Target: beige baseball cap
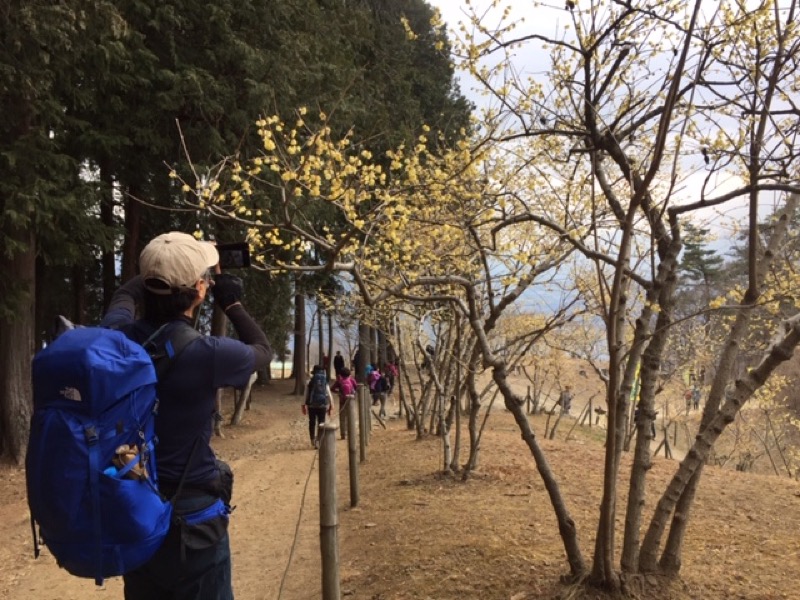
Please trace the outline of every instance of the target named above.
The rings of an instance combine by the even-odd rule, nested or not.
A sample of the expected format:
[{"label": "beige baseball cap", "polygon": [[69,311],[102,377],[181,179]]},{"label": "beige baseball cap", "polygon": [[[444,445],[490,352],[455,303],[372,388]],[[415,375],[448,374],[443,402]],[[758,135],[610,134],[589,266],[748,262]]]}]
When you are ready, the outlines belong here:
[{"label": "beige baseball cap", "polygon": [[140,255],[139,260],[140,271],[147,289],[155,293],[164,295],[171,294],[177,287],[192,288],[208,269],[219,263],[219,254],[214,245],[208,242],[199,241],[189,234],[173,231],[158,236],[149,242]]}]

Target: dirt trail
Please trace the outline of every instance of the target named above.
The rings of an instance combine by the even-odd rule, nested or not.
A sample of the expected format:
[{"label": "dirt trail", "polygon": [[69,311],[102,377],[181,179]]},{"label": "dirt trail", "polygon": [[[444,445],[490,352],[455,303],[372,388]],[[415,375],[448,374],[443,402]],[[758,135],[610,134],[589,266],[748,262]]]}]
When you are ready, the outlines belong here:
[{"label": "dirt trail", "polygon": [[[400,420],[390,417],[385,429],[375,426],[366,461],[360,465],[360,508],[349,510],[346,445],[337,441],[340,570],[343,596],[350,600],[551,600],[568,597],[582,600],[607,598],[598,592],[565,585],[561,578],[568,570],[548,494],[511,413],[496,404],[481,441],[481,464],[467,482],[441,475],[442,443],[434,435],[419,438]],[[227,438],[214,440],[216,451],[235,467],[235,510],[231,526],[236,600],[316,600],[320,598],[318,467],[298,398],[289,395],[293,382],[280,381],[256,390],[253,405],[240,427],[226,429]],[[797,600],[796,576],[800,568],[800,481],[706,467],[684,544],[682,577],[673,581],[650,575],[631,578],[631,589],[639,600]],[[105,589],[97,592],[92,581],[76,579],[58,568],[49,555],[33,561],[23,471],[0,467],[0,520],[6,531],[0,549],[0,600],[82,600],[86,598],[122,600],[121,581],[109,581]],[[543,439],[546,416],[530,417],[574,520],[584,558],[591,558],[602,490],[604,427],[577,427],[567,442],[573,419],[562,420],[555,440]],[[678,461],[654,457],[642,517],[647,523],[658,499],[678,467]],[[622,540],[622,514],[627,501],[626,485],[621,483],[618,501],[618,541]],[[620,482],[628,481],[633,457],[627,452],[621,459]],[[391,416],[398,408],[392,401],[388,410]],[[579,399],[591,391],[578,389]]]},{"label": "dirt trail", "polygon": [[[251,410],[246,412],[241,426],[225,429],[226,438],[213,441],[217,453],[231,464],[235,473],[234,498],[235,511],[230,521],[235,596],[244,600],[304,600],[319,597],[320,586],[318,476],[316,453],[309,445],[305,419],[300,412],[300,399],[289,395],[293,382],[279,381],[269,386],[255,389]],[[0,518],[5,530],[4,543],[0,547],[0,600],[47,600],[122,599],[122,582],[120,578],[109,579],[103,588],[97,589],[93,581],[72,577],[57,566],[45,547],[40,558],[34,561],[23,471],[5,467],[0,472]],[[337,454],[342,469],[346,468],[344,445],[340,443]],[[286,572],[282,593],[280,588]],[[224,406],[230,410],[230,400]],[[340,474],[339,487],[343,489]]]}]

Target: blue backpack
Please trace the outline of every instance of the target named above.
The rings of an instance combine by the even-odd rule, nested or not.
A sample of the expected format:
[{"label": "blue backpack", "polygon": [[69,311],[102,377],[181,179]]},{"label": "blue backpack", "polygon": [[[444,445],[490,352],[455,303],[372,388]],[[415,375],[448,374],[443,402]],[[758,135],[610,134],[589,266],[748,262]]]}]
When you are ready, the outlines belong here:
[{"label": "blue backpack", "polygon": [[[170,527],[173,505],[158,492],[156,473],[154,419],[157,408],[155,359],[160,371],[164,361],[151,356],[144,348],[118,331],[96,327],[68,330],[35,356],[32,364],[34,405],[26,462],[27,495],[34,529],[36,556],[39,548],[34,523],[38,523],[41,537],[61,567],[76,576],[94,578],[99,586],[104,578],[124,574],[146,563],[160,547]],[[173,358],[181,349],[172,344],[183,346],[200,334],[182,334],[182,341],[168,340],[161,353]],[[126,445],[136,457],[125,464],[118,453]]]},{"label": "blue backpack", "polygon": [[326,373],[320,370],[314,373],[311,384],[310,397],[309,405],[316,407],[323,407],[327,405],[328,401],[328,382]]}]

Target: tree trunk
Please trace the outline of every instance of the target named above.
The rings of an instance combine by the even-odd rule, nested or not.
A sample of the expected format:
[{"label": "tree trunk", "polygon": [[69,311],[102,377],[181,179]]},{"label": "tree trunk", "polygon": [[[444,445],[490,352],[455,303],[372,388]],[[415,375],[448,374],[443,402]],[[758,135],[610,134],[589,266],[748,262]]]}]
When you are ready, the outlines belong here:
[{"label": "tree trunk", "polygon": [[370,325],[368,328],[368,336],[369,344],[368,359],[368,363],[374,366],[378,366],[378,350],[377,331],[374,326]]},{"label": "tree trunk", "polygon": [[303,396],[305,392],[306,357],[305,352],[306,323],[305,306],[305,295],[297,291],[295,293],[295,320],[294,341],[293,366],[295,381],[295,386],[293,394]]},{"label": "tree trunk", "polygon": [[469,451],[469,455],[465,469],[465,475],[475,469],[476,469],[479,463],[479,437],[478,418],[480,414],[481,404],[477,392],[475,392],[472,386],[468,386],[468,392],[470,399],[470,406],[468,422],[468,429],[470,446]]},{"label": "tree trunk", "polygon": [[112,233],[115,225],[114,212],[114,183],[110,168],[107,160],[100,160],[100,178],[102,186],[101,194],[100,213],[101,222],[109,233],[111,247],[102,249],[101,263],[102,267],[103,299],[103,312],[105,312],[117,287],[116,274],[116,255],[114,249],[114,237]]},{"label": "tree trunk", "polygon": [[331,369],[333,361],[334,352],[333,347],[333,315],[328,313],[327,325],[328,323],[328,335],[327,354],[329,358],[328,365],[327,376],[330,380],[331,377]]},{"label": "tree trunk", "polygon": [[461,366],[462,362],[462,333],[463,327],[460,315],[456,312],[455,321],[457,332],[454,356],[456,357],[454,407],[453,406],[455,421],[455,438],[452,458],[450,467],[453,472],[458,472],[460,459],[461,445],[461,392],[464,387],[462,384],[462,370]]},{"label": "tree trunk", "polygon": [[[735,369],[736,360],[739,350],[739,342],[745,334],[750,320],[750,311],[745,309],[740,311],[730,332],[728,340],[718,362],[714,380],[705,405],[699,431],[701,434],[719,414],[718,409],[728,383]],[[702,465],[692,473],[675,505],[675,513],[673,517],[666,545],[661,560],[661,567],[665,572],[677,573],[680,568],[680,558],[682,545],[689,518],[690,512],[702,474]],[[641,567],[649,571],[655,570],[655,554],[659,550],[648,546],[647,555],[643,558]],[[649,530],[653,530],[652,522]],[[657,541],[660,543],[660,534]]]},{"label": "tree trunk", "polygon": [[53,325],[50,312],[46,303],[42,297],[45,281],[50,281],[48,268],[41,256],[37,256],[35,260],[35,279],[34,318],[34,349],[42,348],[43,343],[50,341]]},{"label": "tree trunk", "polygon": [[[129,197],[125,202],[125,237],[123,242],[121,274],[121,281],[125,282],[132,278],[136,275],[138,262],[139,250],[143,242],[141,235],[142,208],[139,202]],[[138,197],[142,191],[136,186],[131,186],[129,190],[132,196]]]},{"label": "tree trunk", "polygon": [[[408,429],[415,429],[417,433],[417,438],[421,438],[421,420],[416,396],[408,369],[404,368],[405,363],[401,361],[400,370],[401,388],[401,397],[406,406],[407,414],[407,425]],[[402,395],[407,393],[407,397]],[[401,383],[405,380],[405,384]]]},{"label": "tree trunk", "polygon": [[690,511],[701,479],[705,461],[702,462],[691,477],[687,485],[676,503],[668,536],[659,566],[665,573],[676,574],[680,570],[682,545],[685,532],[689,519]]},{"label": "tree trunk", "polygon": [[465,391],[469,403],[468,410],[468,420],[469,454],[465,468],[464,477],[468,477],[470,472],[478,467],[479,463],[480,443],[480,432],[478,426],[478,419],[480,412],[481,405],[476,383],[476,374],[481,356],[479,347],[473,344],[470,354],[469,365],[466,378]]},{"label": "tree trunk", "polygon": [[88,325],[87,313],[86,296],[87,292],[86,287],[86,270],[84,266],[77,265],[72,268],[72,283],[73,303],[72,318],[75,324]]},{"label": "tree trunk", "polygon": [[430,415],[428,427],[428,431],[438,435],[440,432],[437,426],[437,418],[440,404],[443,400],[438,390],[438,388],[431,379],[432,389],[432,393],[433,399],[430,408]]},{"label": "tree trunk", "polygon": [[400,412],[405,408],[406,425],[409,430],[414,428],[416,415],[413,409],[413,389],[409,394],[411,402],[408,404],[406,396],[406,388],[404,382],[404,377],[410,382],[407,376],[407,372],[404,354],[403,336],[400,328],[396,327],[397,350],[396,365],[398,370],[397,383],[399,398]]},{"label": "tree trunk", "polygon": [[505,401],[506,408],[512,413],[526,443],[531,451],[538,471],[547,491],[556,515],[560,534],[564,545],[572,577],[576,580],[581,578],[585,575],[586,569],[578,541],[576,526],[568,511],[556,480],[526,416],[523,408],[524,404],[523,399],[517,396],[509,387],[504,370],[496,367],[493,370],[493,378],[500,389]]},{"label": "tree trunk", "polygon": [[[227,318],[223,310],[216,306],[213,310],[211,326],[211,336],[224,337],[227,332]],[[213,421],[215,436],[224,437],[222,429],[222,409],[223,387],[216,390],[216,408]]]},{"label": "tree trunk", "polygon": [[317,319],[318,311],[314,311],[311,318],[311,322],[307,324],[307,330],[308,334],[306,337],[306,344],[304,349],[305,357],[309,370],[313,370],[314,365],[318,364],[316,360],[312,357],[311,350],[311,344],[314,336],[316,320]]},{"label": "tree trunk", "polygon": [[370,360],[370,327],[364,322],[360,320],[358,328],[359,335],[358,358],[355,365],[356,371],[355,375],[356,379],[359,383],[366,383],[365,376],[366,367]]},{"label": "tree trunk", "polygon": [[459,465],[460,459],[462,434],[461,419],[461,404],[459,390],[457,390],[454,399],[455,406],[453,407],[454,413],[455,432],[454,439],[452,460],[451,461],[450,467],[453,472],[458,472],[460,469]]},{"label": "tree trunk", "polygon": [[323,367],[325,363],[324,358],[324,312],[320,304],[318,304],[317,311],[318,321],[317,326],[318,324],[318,365]]},{"label": "tree trunk", "polygon": [[616,500],[619,458],[624,437],[624,408],[627,402],[623,392],[622,363],[625,353],[626,307],[630,281],[624,274],[623,265],[627,265],[630,259],[630,249],[632,237],[632,223],[637,207],[632,200],[622,230],[619,255],[609,306],[607,334],[609,358],[609,380],[607,396],[607,428],[602,495],[591,577],[593,584],[612,590],[619,589],[619,579],[614,565]]},{"label": "tree trunk", "polygon": [[442,440],[443,456],[442,467],[445,474],[451,473],[452,450],[450,436],[450,424],[445,406],[446,402],[444,397],[440,397],[438,416],[438,424]]},{"label": "tree trunk", "polygon": [[14,315],[0,316],[0,456],[19,464],[23,463],[27,447],[30,420],[32,412],[31,375],[31,360],[34,350],[34,334],[35,262],[36,251],[33,231],[9,227],[2,233],[25,249],[10,257],[0,252],[0,275],[21,292]]},{"label": "tree trunk", "polygon": [[427,431],[430,431],[430,425],[428,425],[428,429],[426,430],[426,422],[428,419],[428,413],[431,403],[429,399],[433,388],[432,380],[429,378],[422,387],[420,394],[419,401],[415,402],[415,409],[417,416],[416,420],[417,430],[417,439],[421,439]]},{"label": "tree trunk", "polygon": [[[751,284],[742,302],[743,307],[738,313],[718,362],[713,382],[703,412],[698,439],[722,414],[718,409],[733,373],[739,351],[739,346],[749,324],[751,311],[749,307],[753,306],[758,298],[757,285],[770,265],[785,237],[790,218],[795,212],[800,201],[800,194],[791,194],[777,219],[767,247],[760,262],[753,256],[749,259],[754,263],[751,268]],[[672,500],[675,512],[666,544],[658,566],[666,572],[678,573],[681,562],[680,556],[690,511],[702,473],[701,464],[688,475],[684,474],[684,480],[680,488],[680,497]],[[656,558],[668,516],[657,511],[652,519],[643,543],[640,561],[640,570],[652,571],[656,569]],[[703,462],[711,449],[710,446],[703,457]],[[751,224],[751,231],[756,227],[754,219]],[[669,487],[662,499],[668,496]],[[692,449],[697,446],[697,440]]]},{"label": "tree trunk", "polygon": [[383,329],[377,329],[377,343],[378,365],[382,372],[383,372],[388,361],[388,356],[387,339]]},{"label": "tree trunk", "polygon": [[[640,571],[652,571],[656,569],[656,560],[661,537],[673,512],[676,511],[676,519],[686,520],[686,513],[677,514],[677,505],[686,491],[694,476],[700,469],[714,444],[726,427],[735,420],[736,415],[748,399],[764,384],[775,369],[783,362],[791,358],[800,340],[800,313],[786,322],[783,338],[770,347],[758,366],[750,370],[740,379],[736,381],[734,390],[707,428],[700,433],[664,492],[656,507],[650,526],[645,536],[640,557]],[[674,564],[679,564],[679,552],[672,560]],[[661,568],[672,566],[665,559],[666,565]]]},{"label": "tree trunk", "polygon": [[[651,467],[650,445],[652,425],[656,417],[655,406],[656,385],[661,368],[661,360],[667,340],[672,312],[674,291],[677,281],[677,258],[681,248],[680,239],[674,239],[670,244],[659,268],[641,315],[637,322],[634,346],[638,348],[640,344],[638,339],[644,340],[650,333],[648,325],[652,318],[652,305],[657,301],[659,310],[652,336],[642,357],[639,378],[641,382],[638,419],[636,420],[637,434],[634,457],[630,478],[621,564],[622,570],[629,573],[637,572],[642,511],[645,500],[646,475]],[[627,431],[627,419],[624,427]]]}]

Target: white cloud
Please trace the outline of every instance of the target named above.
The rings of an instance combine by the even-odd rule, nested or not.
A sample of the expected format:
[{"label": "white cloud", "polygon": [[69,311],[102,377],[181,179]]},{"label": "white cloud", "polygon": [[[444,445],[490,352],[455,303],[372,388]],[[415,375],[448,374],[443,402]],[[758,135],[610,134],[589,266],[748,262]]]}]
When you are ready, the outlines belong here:
[{"label": "white cloud", "polygon": [[[556,38],[564,34],[564,28],[569,22],[562,7],[540,5],[534,9],[531,2],[511,1],[497,5],[492,0],[472,0],[471,5],[475,14],[481,18],[482,25],[490,29],[497,27],[504,27],[511,23],[517,23],[512,33],[503,37],[516,39],[533,34],[544,35]],[[521,80],[544,72],[549,66],[549,52],[543,48],[541,43],[527,42],[520,46],[492,54],[484,60],[484,64],[489,67],[505,62],[510,70],[503,77],[517,77]],[[464,3],[451,0],[428,0],[432,7],[438,8],[443,19],[446,23],[451,40],[464,38],[461,29],[462,23],[468,32],[475,30],[469,22],[469,15],[474,13]],[[463,94],[480,108],[489,108],[496,99],[485,95],[485,88],[464,71],[457,70],[456,75]],[[503,15],[506,4],[510,10],[504,20]],[[485,37],[477,36],[476,41],[484,41]]]},{"label": "white cloud", "polygon": [[[699,209],[691,213],[690,219],[696,224],[708,228],[715,239],[714,247],[721,251],[726,250],[738,233],[747,228],[749,221],[749,197],[744,195],[729,200],[722,204]],[[738,176],[722,172],[711,174],[701,171],[688,176],[684,186],[673,200],[673,204],[682,205],[697,202],[704,198],[713,199],[745,186],[744,180]],[[776,194],[761,194],[759,198],[758,215],[759,220],[763,220],[775,212],[783,196]]]}]

